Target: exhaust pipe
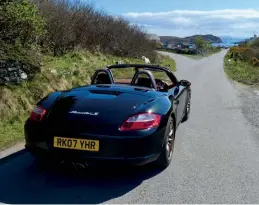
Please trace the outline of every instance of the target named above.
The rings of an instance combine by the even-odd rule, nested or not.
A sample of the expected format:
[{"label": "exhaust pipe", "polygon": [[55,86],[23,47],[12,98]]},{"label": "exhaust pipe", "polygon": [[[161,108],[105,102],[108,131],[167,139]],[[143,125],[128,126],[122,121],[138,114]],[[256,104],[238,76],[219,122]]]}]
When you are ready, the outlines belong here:
[{"label": "exhaust pipe", "polygon": [[61,164],[65,164],[64,165],[68,164],[71,165],[77,170],[81,168],[82,169],[83,168],[84,169],[88,167],[89,165],[85,162],[86,163],[72,162],[68,162],[63,160],[59,163]]},{"label": "exhaust pipe", "polygon": [[83,163],[74,163],[72,162],[73,165],[76,170],[81,169],[85,169],[89,166],[88,165],[87,163],[81,164]]}]

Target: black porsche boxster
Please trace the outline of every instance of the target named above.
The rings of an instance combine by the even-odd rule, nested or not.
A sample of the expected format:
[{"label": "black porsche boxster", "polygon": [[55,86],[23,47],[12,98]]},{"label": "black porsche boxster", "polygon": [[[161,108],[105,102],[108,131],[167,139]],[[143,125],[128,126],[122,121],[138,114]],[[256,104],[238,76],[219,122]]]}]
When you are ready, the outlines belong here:
[{"label": "black porsche boxster", "polygon": [[[167,167],[171,161],[174,148],[175,132],[180,123],[187,121],[190,113],[191,97],[190,81],[184,80],[178,81],[171,69],[155,65],[129,64],[116,64],[102,69],[96,70],[91,79],[91,84],[84,86],[74,88],[70,90],[54,92],[50,94],[38,102],[24,126],[26,143],[25,148],[40,161],[69,162],[88,166],[99,164],[122,163],[138,165],[143,165],[152,162],[163,168]],[[132,69],[133,77],[129,79],[124,78],[118,81],[114,77],[115,74],[120,74],[128,69]],[[161,76],[166,76],[168,80],[163,80]],[[124,77],[123,73],[120,77]]]}]

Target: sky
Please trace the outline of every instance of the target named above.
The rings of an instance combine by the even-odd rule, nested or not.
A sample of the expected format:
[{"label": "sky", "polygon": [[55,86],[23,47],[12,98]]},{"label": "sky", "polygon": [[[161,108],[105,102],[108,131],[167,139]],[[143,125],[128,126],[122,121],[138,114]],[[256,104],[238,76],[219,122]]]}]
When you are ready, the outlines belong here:
[{"label": "sky", "polygon": [[259,0],[180,0],[86,0],[94,5],[98,9],[102,9],[111,14],[125,17],[133,23],[142,26],[147,32],[159,35],[177,36],[182,37],[197,34],[211,34],[219,36],[228,36],[242,38],[247,37],[251,37],[255,34],[259,35]]}]

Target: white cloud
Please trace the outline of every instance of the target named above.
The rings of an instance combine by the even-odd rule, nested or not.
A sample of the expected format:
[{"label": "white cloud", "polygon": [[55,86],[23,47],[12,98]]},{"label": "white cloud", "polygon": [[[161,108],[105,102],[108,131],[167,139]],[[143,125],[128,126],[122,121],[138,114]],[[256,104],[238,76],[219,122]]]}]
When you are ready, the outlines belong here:
[{"label": "white cloud", "polygon": [[[200,11],[196,10],[176,10],[165,12],[161,12],[153,13],[149,12],[137,13],[127,13],[122,15],[130,20],[130,21],[144,26],[148,31],[156,33],[159,35],[173,35],[182,36],[191,35],[199,33],[207,34],[210,33],[216,35],[220,35],[245,36],[252,36],[255,32],[259,35],[259,9],[227,9],[223,10]],[[149,25],[146,27],[143,25]]]}]

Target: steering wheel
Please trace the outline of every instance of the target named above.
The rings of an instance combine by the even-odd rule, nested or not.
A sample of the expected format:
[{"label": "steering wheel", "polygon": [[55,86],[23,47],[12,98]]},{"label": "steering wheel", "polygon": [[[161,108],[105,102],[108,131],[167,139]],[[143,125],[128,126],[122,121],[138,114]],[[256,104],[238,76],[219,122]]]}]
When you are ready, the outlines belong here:
[{"label": "steering wheel", "polygon": [[168,85],[166,83],[159,79],[155,79],[157,85],[157,89],[160,91],[167,91],[168,89]]}]

